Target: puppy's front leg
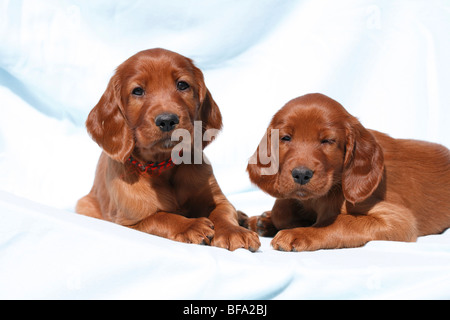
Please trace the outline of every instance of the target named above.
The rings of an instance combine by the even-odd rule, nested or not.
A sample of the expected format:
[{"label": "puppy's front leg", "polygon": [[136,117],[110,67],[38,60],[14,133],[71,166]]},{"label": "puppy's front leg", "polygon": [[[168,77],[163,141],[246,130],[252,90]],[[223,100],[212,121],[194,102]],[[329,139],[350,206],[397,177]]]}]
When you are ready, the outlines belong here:
[{"label": "puppy's front leg", "polygon": [[158,212],[141,221],[135,225],[131,226],[131,228],[154,235],[181,242],[199,244],[204,244],[209,245],[211,240],[214,236],[214,225],[211,220],[204,218],[189,218],[176,214],[165,212]]},{"label": "puppy's front leg", "polygon": [[337,215],[335,220],[331,224],[325,225],[316,225],[311,227],[287,229],[279,231],[271,243],[274,249],[285,251],[311,251],[321,249],[346,248],[360,247],[373,240],[403,241],[408,242],[416,241],[418,235],[416,227],[416,221],[411,211],[404,207],[383,202],[376,205],[366,214],[354,214],[344,213]]},{"label": "puppy's front leg", "polygon": [[214,224],[215,228],[215,235],[211,243],[211,245],[227,249],[233,251],[239,248],[244,248],[254,252],[258,250],[261,245],[257,234],[254,232],[238,225],[238,214],[231,204],[224,200],[224,202],[217,205],[215,209],[211,213],[209,217]]},{"label": "puppy's front leg", "polygon": [[271,211],[266,211],[260,216],[251,217],[248,221],[249,229],[257,232],[260,236],[269,237],[273,237],[279,230],[310,226],[316,221],[316,214],[311,212],[307,212],[303,207],[300,201],[295,199],[277,199]]},{"label": "puppy's front leg", "polygon": [[248,219],[248,229],[257,232],[259,236],[266,237],[273,237],[278,231],[278,230],[274,225],[271,218],[271,211],[265,211],[267,212],[263,212],[260,216],[253,216]]}]

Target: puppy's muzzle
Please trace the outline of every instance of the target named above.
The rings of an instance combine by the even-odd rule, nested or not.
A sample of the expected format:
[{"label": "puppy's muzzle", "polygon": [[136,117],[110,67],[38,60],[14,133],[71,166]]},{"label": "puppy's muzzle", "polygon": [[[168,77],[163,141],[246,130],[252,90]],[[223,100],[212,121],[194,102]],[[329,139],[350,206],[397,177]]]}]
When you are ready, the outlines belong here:
[{"label": "puppy's muzzle", "polygon": [[161,131],[165,132],[169,132],[173,130],[178,123],[179,125],[179,117],[175,114],[164,113],[159,115],[155,118],[155,125],[159,127]]},{"label": "puppy's muzzle", "polygon": [[314,172],[308,168],[304,167],[297,167],[292,170],[292,176],[295,182],[296,183],[302,185],[306,185],[312,178],[314,174]]}]

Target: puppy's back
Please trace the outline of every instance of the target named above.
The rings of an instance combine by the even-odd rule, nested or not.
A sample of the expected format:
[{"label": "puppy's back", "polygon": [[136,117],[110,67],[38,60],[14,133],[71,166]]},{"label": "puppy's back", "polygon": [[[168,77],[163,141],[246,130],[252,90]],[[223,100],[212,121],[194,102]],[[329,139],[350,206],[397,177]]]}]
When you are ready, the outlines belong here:
[{"label": "puppy's back", "polygon": [[412,210],[417,219],[420,235],[438,233],[445,230],[445,226],[450,227],[450,150],[439,144],[416,140],[394,139],[385,134],[371,130],[377,141],[383,148],[385,164],[385,196],[387,200],[401,201],[404,205]]}]

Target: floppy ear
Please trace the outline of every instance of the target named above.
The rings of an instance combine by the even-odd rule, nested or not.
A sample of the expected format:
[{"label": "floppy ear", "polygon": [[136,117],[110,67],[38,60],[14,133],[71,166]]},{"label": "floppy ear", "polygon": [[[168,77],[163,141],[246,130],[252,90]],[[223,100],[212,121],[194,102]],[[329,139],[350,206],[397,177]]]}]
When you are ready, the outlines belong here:
[{"label": "floppy ear", "polygon": [[111,79],[105,92],[96,106],[90,112],[86,121],[87,130],[92,138],[104,151],[108,156],[117,161],[124,163],[130,155],[134,147],[134,142],[133,135],[131,130],[126,122],[120,97],[120,83],[116,74]]},{"label": "floppy ear", "polygon": [[247,170],[250,180],[265,192],[275,197],[281,197],[278,191],[279,155],[279,147],[278,142],[279,136],[277,130],[273,131],[269,125],[269,127],[266,132],[256,150],[249,160]]},{"label": "floppy ear", "polygon": [[220,130],[222,127],[222,118],[221,113],[217,105],[213,99],[208,89],[205,86],[206,90],[205,97],[200,101],[201,105],[200,104],[199,114],[200,118],[205,124],[204,126],[205,130],[210,129],[215,129]]},{"label": "floppy ear", "polygon": [[[205,84],[203,74],[200,69],[194,66],[194,71],[198,80],[199,84],[199,98],[200,104],[197,113],[197,120],[202,121],[202,136],[206,130],[212,129],[221,130],[222,126],[222,116],[219,108],[213,99],[211,94]],[[212,135],[210,141],[203,141],[203,149],[210,143],[214,140],[215,135]]]},{"label": "floppy ear", "polygon": [[382,179],[384,167],[384,158],[382,149],[372,134],[366,129],[355,119],[353,123],[346,129],[347,133],[347,137],[346,152],[344,162],[344,167],[342,179],[342,185],[344,196],[347,200],[353,204],[364,201],[373,193]]}]

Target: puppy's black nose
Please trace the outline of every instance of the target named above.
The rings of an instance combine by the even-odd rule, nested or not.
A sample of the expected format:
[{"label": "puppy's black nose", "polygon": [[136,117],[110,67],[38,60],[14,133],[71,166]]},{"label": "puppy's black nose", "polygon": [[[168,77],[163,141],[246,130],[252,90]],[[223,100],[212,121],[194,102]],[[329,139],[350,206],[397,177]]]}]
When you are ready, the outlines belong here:
[{"label": "puppy's black nose", "polygon": [[314,174],[315,173],[311,170],[305,167],[297,167],[292,170],[292,176],[295,182],[301,185],[305,185],[306,184],[310,181]]},{"label": "puppy's black nose", "polygon": [[174,129],[175,125],[179,123],[179,119],[177,115],[173,114],[164,113],[159,115],[155,118],[155,124],[164,132],[168,132]]}]

